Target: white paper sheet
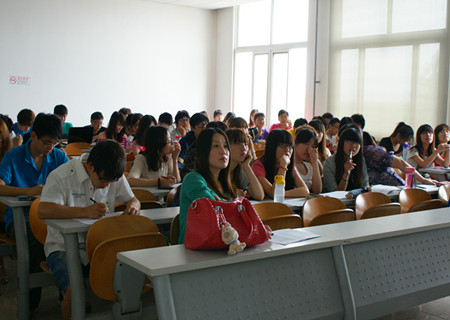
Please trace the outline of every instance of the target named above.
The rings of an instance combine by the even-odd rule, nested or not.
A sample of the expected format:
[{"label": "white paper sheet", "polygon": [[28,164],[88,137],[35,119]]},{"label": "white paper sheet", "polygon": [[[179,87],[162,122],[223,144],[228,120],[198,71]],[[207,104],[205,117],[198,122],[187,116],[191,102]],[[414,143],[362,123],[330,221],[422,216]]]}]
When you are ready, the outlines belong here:
[{"label": "white paper sheet", "polygon": [[122,214],[122,212],[116,212],[112,213],[108,213],[104,216],[103,217],[98,219],[80,218],[74,219],[74,220],[82,223],[87,225],[91,225],[97,221],[98,221],[101,219],[109,217],[118,216]]},{"label": "white paper sheet", "polygon": [[271,241],[279,244],[286,245],[292,243],[303,241],[319,237],[321,236],[309,231],[304,230],[300,229],[282,229],[280,230],[273,231],[273,233]]}]

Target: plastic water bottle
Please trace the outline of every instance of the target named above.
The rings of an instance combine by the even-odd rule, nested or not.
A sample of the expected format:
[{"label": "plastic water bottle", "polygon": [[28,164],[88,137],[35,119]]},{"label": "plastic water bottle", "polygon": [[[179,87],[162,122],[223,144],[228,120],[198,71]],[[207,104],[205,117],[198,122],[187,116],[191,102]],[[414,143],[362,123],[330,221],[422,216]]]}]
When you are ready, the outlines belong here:
[{"label": "plastic water bottle", "polygon": [[405,170],[405,189],[410,189],[414,187],[414,183],[415,169],[412,167],[407,167]]},{"label": "plastic water bottle", "polygon": [[402,157],[405,162],[407,159],[407,155],[410,148],[410,144],[407,142],[406,141],[403,145],[403,150]]},{"label": "plastic water bottle", "polygon": [[274,196],[274,202],[278,202],[282,203],[284,202],[285,194],[285,181],[282,175],[276,175],[274,178],[275,185]]}]

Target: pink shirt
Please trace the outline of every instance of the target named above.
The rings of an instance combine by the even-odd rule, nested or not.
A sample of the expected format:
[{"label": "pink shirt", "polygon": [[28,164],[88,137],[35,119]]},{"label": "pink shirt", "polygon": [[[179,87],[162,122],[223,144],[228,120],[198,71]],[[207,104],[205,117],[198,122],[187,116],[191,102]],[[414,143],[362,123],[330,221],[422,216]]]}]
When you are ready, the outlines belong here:
[{"label": "pink shirt", "polygon": [[[274,129],[280,129],[281,127],[280,123],[276,123],[274,124],[270,127],[269,132],[270,132]],[[286,130],[290,130],[291,128],[288,124]]]},{"label": "pink shirt", "polygon": [[[256,177],[266,177],[266,172],[263,161],[260,158],[253,163],[252,167],[251,167],[254,172]],[[298,172],[297,168],[294,165],[293,168],[294,172]]]}]

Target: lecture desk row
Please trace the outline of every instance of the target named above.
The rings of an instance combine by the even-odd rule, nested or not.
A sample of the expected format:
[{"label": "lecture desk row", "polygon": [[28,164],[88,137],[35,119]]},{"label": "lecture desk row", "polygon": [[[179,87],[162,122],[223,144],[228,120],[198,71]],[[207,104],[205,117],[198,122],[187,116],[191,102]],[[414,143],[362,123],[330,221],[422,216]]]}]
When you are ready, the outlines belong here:
[{"label": "lecture desk row", "polygon": [[[45,273],[30,274],[28,266],[28,256],[27,239],[23,207],[31,205],[31,201],[18,201],[16,197],[6,197],[0,196],[0,201],[13,208],[15,226],[18,262],[18,319],[28,319],[28,293],[30,288],[45,285],[53,281],[50,275]],[[65,239],[70,279],[72,286],[73,319],[83,319],[85,310],[84,282],[82,281],[82,274],[79,260],[76,232],[87,232],[90,226],[71,219],[46,219],[45,222],[55,228],[62,232]],[[172,219],[179,212],[179,208],[168,208],[143,210],[142,214],[154,220],[156,224],[170,223]],[[285,203],[293,209],[298,209],[302,207],[306,199],[287,199]],[[159,197],[166,195],[170,191],[154,188],[147,188]],[[345,193],[332,193],[331,195],[342,199],[347,204],[352,204],[353,200],[345,198]],[[429,188],[426,190],[432,194],[437,193],[437,188],[433,189]]]}]

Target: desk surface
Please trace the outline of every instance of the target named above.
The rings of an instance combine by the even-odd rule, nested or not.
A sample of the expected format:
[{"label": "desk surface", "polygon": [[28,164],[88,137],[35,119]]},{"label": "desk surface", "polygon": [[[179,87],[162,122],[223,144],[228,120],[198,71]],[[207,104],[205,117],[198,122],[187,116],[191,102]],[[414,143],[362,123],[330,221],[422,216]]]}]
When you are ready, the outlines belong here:
[{"label": "desk surface", "polygon": [[171,189],[161,189],[157,187],[132,187],[132,189],[141,189],[146,190],[152,192],[157,198],[167,196]]},{"label": "desk surface", "polygon": [[[83,223],[73,219],[44,219],[44,222],[48,225],[54,228],[64,234],[76,233],[81,232],[87,232],[91,226]],[[172,207],[168,208],[149,209],[141,210],[141,215],[147,217],[151,219],[157,224],[170,223],[175,216],[179,213],[179,207]]]},{"label": "desk surface", "polygon": [[31,206],[31,205],[33,201],[26,201],[18,200],[18,197],[16,196],[0,196],[0,201],[8,206],[13,207],[20,207]]},{"label": "desk surface", "polygon": [[288,245],[282,245],[270,242],[245,249],[242,253],[232,256],[227,256],[225,250],[205,251],[188,250],[182,245],[139,250],[119,253],[117,258],[145,274],[153,277],[162,275],[195,270],[278,256],[304,251],[308,251],[340,245],[367,241],[406,234],[442,228],[450,226],[450,207],[435,210],[370,219],[362,220],[312,227],[306,229],[321,236],[321,237]]}]

